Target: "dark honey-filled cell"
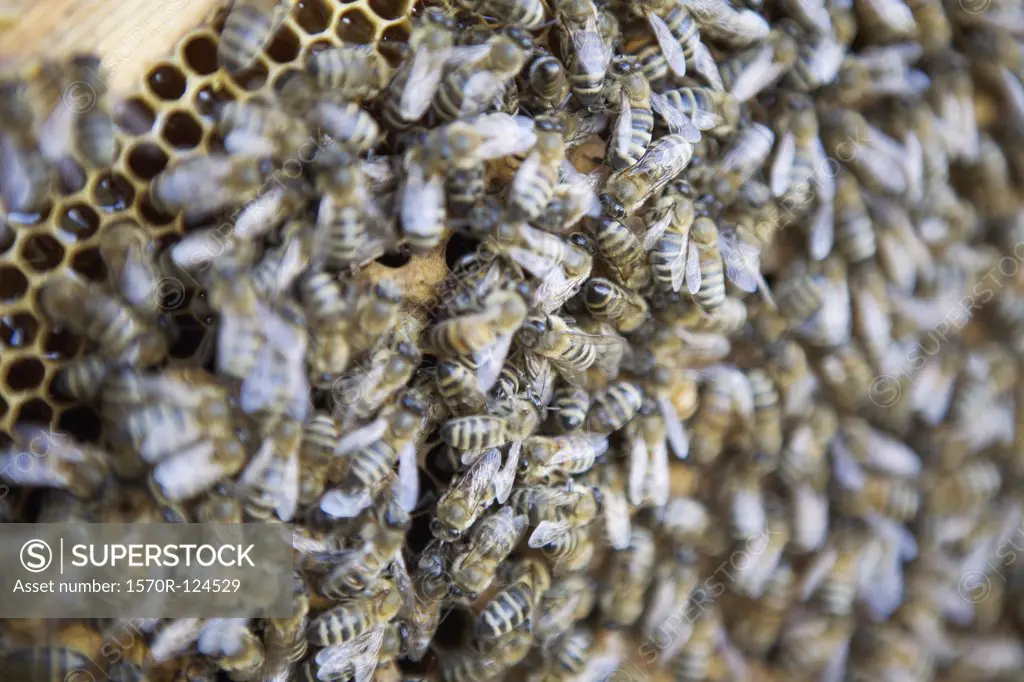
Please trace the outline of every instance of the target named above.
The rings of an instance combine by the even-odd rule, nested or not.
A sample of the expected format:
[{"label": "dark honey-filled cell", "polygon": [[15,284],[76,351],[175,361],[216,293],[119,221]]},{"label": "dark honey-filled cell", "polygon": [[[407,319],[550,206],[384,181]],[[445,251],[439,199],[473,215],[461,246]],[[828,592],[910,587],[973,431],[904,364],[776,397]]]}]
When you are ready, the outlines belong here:
[{"label": "dark honey-filled cell", "polygon": [[73,258],[71,264],[73,269],[87,279],[96,282],[101,282],[105,280],[107,275],[107,270],[98,249],[90,248],[78,252]]},{"label": "dark honey-filled cell", "polygon": [[13,228],[5,222],[0,222],[0,255],[6,252],[14,245],[16,236]]},{"label": "dark honey-filled cell", "polygon": [[195,94],[194,105],[194,109],[200,116],[210,119],[214,118],[217,114],[219,107],[224,103],[232,101],[233,95],[226,89],[208,85],[199,89]]},{"label": "dark honey-filled cell", "polygon": [[48,360],[58,361],[73,358],[77,353],[81,345],[81,340],[71,332],[67,330],[53,330],[46,335],[43,341],[43,357]]},{"label": "dark honey-filled cell", "polygon": [[376,262],[390,268],[399,268],[405,265],[410,261],[411,257],[409,253],[405,251],[393,251],[384,254],[375,260]]},{"label": "dark honey-filled cell", "polygon": [[201,75],[207,75],[215,72],[218,68],[217,47],[212,37],[204,35],[200,35],[192,38],[186,43],[182,51],[182,55],[185,63],[191,70]]},{"label": "dark honey-filled cell", "polygon": [[150,180],[163,170],[168,162],[168,157],[159,146],[150,142],[143,142],[129,149],[127,156],[127,165],[130,171],[141,180]]},{"label": "dark honey-filled cell", "polygon": [[291,29],[284,25],[278,32],[266,49],[266,53],[271,59],[277,63],[282,64],[290,62],[297,58],[300,52],[301,45],[299,39]]},{"label": "dark honey-filled cell", "polygon": [[72,242],[81,242],[87,240],[95,234],[99,227],[100,222],[97,213],[91,208],[84,204],[75,204],[64,208],[57,222],[56,226],[62,237]]},{"label": "dark honey-filled cell", "polygon": [[48,426],[53,418],[53,411],[49,405],[42,399],[36,398],[27,401],[18,408],[16,423],[16,427],[32,425],[37,425]]},{"label": "dark honey-filled cell", "polygon": [[14,312],[0,316],[0,343],[9,348],[21,348],[29,346],[34,342],[39,329],[39,324],[33,316],[27,312]]},{"label": "dark honey-filled cell", "polygon": [[372,11],[378,16],[384,19],[391,20],[399,18],[406,12],[408,0],[369,0],[369,5]]},{"label": "dark honey-filled cell", "polygon": [[167,142],[177,149],[190,149],[195,147],[201,142],[203,129],[190,113],[179,111],[175,111],[168,116],[164,123],[162,136]]},{"label": "dark honey-filled cell", "polygon": [[151,71],[147,78],[147,82],[151,91],[159,98],[168,101],[173,101],[182,97],[186,91],[187,81],[185,74],[176,66],[170,64],[166,64],[157,67]]},{"label": "dark honey-filled cell", "polygon": [[9,303],[19,300],[26,292],[28,288],[28,281],[19,269],[13,266],[0,266],[0,302]]},{"label": "dark honey-filled cell", "polygon": [[300,0],[295,5],[293,13],[296,22],[302,30],[311,35],[320,33],[328,28],[333,14],[332,10],[320,0]]},{"label": "dark honey-filled cell", "polygon": [[60,432],[70,435],[81,442],[94,443],[99,441],[102,429],[102,423],[98,414],[88,406],[77,406],[65,410],[58,418],[57,427]]},{"label": "dark honey-filled cell", "polygon": [[113,212],[125,210],[130,207],[134,200],[135,191],[131,183],[124,176],[112,171],[101,176],[94,187],[93,192],[96,203],[108,211]]},{"label": "dark honey-filled cell", "polygon": [[60,265],[64,256],[64,249],[56,239],[49,235],[42,234],[33,236],[26,240],[21,249],[21,257],[30,267],[38,272],[45,272],[53,269]]},{"label": "dark honey-filled cell", "polygon": [[8,389],[18,392],[35,389],[42,383],[45,376],[45,369],[42,362],[34,358],[23,358],[12,363],[7,370],[5,382]]},{"label": "dark honey-filled cell", "polygon": [[143,100],[136,98],[129,98],[118,107],[115,114],[115,120],[124,131],[132,135],[142,135],[152,130],[156,117],[155,113]]},{"label": "dark honey-filled cell", "polygon": [[338,21],[336,32],[339,38],[345,42],[365,44],[371,43],[376,33],[376,25],[363,12],[357,9],[353,9],[342,14]]}]

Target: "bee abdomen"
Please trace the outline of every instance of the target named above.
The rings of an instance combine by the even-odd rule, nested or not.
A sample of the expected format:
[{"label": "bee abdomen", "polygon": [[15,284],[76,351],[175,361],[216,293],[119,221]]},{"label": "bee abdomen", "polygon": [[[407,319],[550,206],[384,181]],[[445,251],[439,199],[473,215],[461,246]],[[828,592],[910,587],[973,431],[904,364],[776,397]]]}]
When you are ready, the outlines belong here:
[{"label": "bee abdomen", "polygon": [[849,263],[858,263],[873,257],[877,249],[876,238],[871,220],[865,214],[855,218],[841,221],[836,227],[837,244],[840,252]]},{"label": "bee abdomen", "polygon": [[440,434],[442,440],[453,447],[464,450],[477,450],[489,448],[503,444],[506,440],[505,420],[499,417],[485,416],[470,416],[450,420],[441,427]]},{"label": "bee abdomen", "polygon": [[218,62],[231,73],[239,72],[251,66],[255,61],[264,44],[275,28],[273,18],[264,14],[257,9],[238,3],[227,16],[218,47]]},{"label": "bee abdomen", "polygon": [[382,441],[378,441],[364,449],[357,451],[352,457],[349,464],[348,477],[350,481],[360,487],[374,487],[388,476],[397,460],[397,455],[391,447]]},{"label": "bee abdomen", "polygon": [[499,593],[494,599],[490,601],[478,617],[475,630],[476,635],[483,639],[496,639],[516,629],[526,621],[530,614],[531,608],[531,591],[528,585],[519,583]]}]

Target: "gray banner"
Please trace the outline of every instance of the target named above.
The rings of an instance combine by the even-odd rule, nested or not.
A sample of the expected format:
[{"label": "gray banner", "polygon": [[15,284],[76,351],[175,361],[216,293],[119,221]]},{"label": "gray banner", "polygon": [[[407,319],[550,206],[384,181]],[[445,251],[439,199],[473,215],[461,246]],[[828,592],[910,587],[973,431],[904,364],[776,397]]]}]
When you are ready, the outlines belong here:
[{"label": "gray banner", "polygon": [[275,523],[227,524],[0,524],[0,618],[170,618],[193,617],[286,617],[292,614],[292,531],[290,525]]}]

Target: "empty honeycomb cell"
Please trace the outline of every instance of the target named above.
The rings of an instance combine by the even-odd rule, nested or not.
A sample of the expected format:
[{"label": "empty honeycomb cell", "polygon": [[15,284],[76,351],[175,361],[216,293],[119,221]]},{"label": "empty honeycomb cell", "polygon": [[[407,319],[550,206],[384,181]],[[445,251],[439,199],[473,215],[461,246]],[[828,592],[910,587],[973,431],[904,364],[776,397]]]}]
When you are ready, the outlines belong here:
[{"label": "empty honeycomb cell", "polygon": [[67,239],[73,242],[82,242],[93,236],[99,228],[100,221],[96,212],[86,204],[75,204],[64,207],[57,223],[58,232]]},{"label": "empty honeycomb cell", "polygon": [[216,89],[212,86],[205,86],[196,92],[195,99],[195,106],[198,113],[204,117],[211,118],[216,114],[217,110],[220,105],[233,99],[231,93],[223,89]]},{"label": "empty honeycomb cell", "polygon": [[267,81],[268,76],[268,72],[267,68],[262,61],[258,61],[250,68],[231,75],[231,79],[240,87],[245,90],[251,92],[261,89]]},{"label": "empty honeycomb cell", "polygon": [[42,399],[34,398],[21,405],[17,413],[16,426],[33,425],[49,425],[53,416],[53,409]]},{"label": "empty honeycomb cell", "polygon": [[49,360],[66,360],[74,357],[77,353],[80,347],[81,342],[79,338],[69,331],[65,330],[51,330],[46,336],[43,341],[43,357]]},{"label": "empty honeycomb cell", "polygon": [[394,20],[404,15],[408,10],[408,0],[369,0],[369,7],[378,17],[388,20]]},{"label": "empty honeycomb cell", "polygon": [[168,157],[159,146],[151,142],[142,142],[131,148],[127,154],[127,165],[130,171],[138,178],[142,180],[150,180],[163,170],[168,162]]},{"label": "empty honeycomb cell", "polygon": [[112,212],[122,211],[130,207],[134,201],[135,191],[130,181],[119,173],[111,172],[101,176],[95,186],[93,192],[96,203],[107,211]]},{"label": "empty honeycomb cell", "polygon": [[22,298],[28,289],[28,280],[17,267],[11,266],[2,266],[0,269],[0,302],[9,303],[17,301]]},{"label": "empty honeycomb cell", "polygon": [[373,21],[361,10],[354,8],[351,10],[344,12],[338,20],[336,32],[339,38],[344,42],[362,44],[368,44],[372,42],[376,34],[376,27]]},{"label": "empty honeycomb cell", "polygon": [[479,242],[458,234],[454,234],[448,240],[445,246],[444,254],[446,263],[449,269],[453,268],[460,258],[468,254],[476,252]]},{"label": "empty honeycomb cell", "polygon": [[31,268],[39,272],[45,272],[53,269],[60,265],[63,259],[65,251],[61,245],[54,237],[44,234],[34,235],[25,241],[21,250],[21,257]]},{"label": "empty honeycomb cell", "polygon": [[296,22],[302,30],[311,35],[321,33],[328,28],[333,14],[332,10],[320,0],[299,0],[292,11]]},{"label": "empty honeycomb cell", "polygon": [[155,68],[149,73],[147,80],[150,90],[159,98],[168,101],[179,100],[185,92],[187,84],[187,79],[185,75],[177,66],[170,64],[164,64]]},{"label": "empty honeycomb cell", "polygon": [[140,214],[145,221],[157,225],[166,225],[174,221],[174,216],[165,213],[156,208],[147,193],[140,203],[139,208]]},{"label": "empty honeycomb cell", "polygon": [[191,149],[197,146],[202,139],[203,130],[201,126],[190,113],[183,111],[175,111],[168,116],[164,123],[162,135],[165,140],[176,149]]},{"label": "empty honeycomb cell", "polygon": [[298,37],[288,26],[283,26],[266,49],[267,55],[274,61],[280,64],[288,63],[296,59],[299,55],[301,46]]},{"label": "empty honeycomb cell", "polygon": [[100,417],[94,410],[86,406],[78,406],[65,410],[58,418],[57,426],[60,431],[71,435],[81,442],[94,443],[99,441],[102,429]]},{"label": "empty honeycomb cell", "polygon": [[399,268],[407,264],[411,259],[410,253],[403,251],[392,251],[385,254],[376,259],[376,262],[391,268]]},{"label": "empty honeycomb cell", "polygon": [[200,75],[208,75],[213,73],[218,69],[217,46],[212,36],[204,35],[198,35],[187,41],[182,49],[183,59],[188,68]]},{"label": "empty honeycomb cell", "polygon": [[15,244],[15,233],[13,227],[4,222],[0,224],[0,255],[6,252]]},{"label": "empty honeycomb cell", "polygon": [[81,251],[75,254],[71,262],[72,268],[84,277],[95,282],[103,282],[106,278],[106,268],[98,249],[94,248],[90,248]]},{"label": "empty honeycomb cell", "polygon": [[76,193],[84,188],[88,180],[88,176],[85,170],[73,160],[69,158],[64,158],[61,162],[60,172],[58,176],[58,184],[59,192],[65,196]]},{"label": "empty honeycomb cell", "polygon": [[45,377],[45,369],[43,363],[34,358],[24,358],[14,362],[8,367],[5,380],[8,389],[19,392],[35,389],[42,383]]},{"label": "empty honeycomb cell", "polygon": [[115,115],[115,119],[120,128],[131,135],[142,135],[152,130],[156,117],[155,113],[151,107],[139,98],[129,98],[118,107]]},{"label": "empty honeycomb cell", "polygon": [[29,312],[15,312],[0,316],[0,340],[7,348],[22,348],[30,346],[34,342],[39,329],[39,324]]}]

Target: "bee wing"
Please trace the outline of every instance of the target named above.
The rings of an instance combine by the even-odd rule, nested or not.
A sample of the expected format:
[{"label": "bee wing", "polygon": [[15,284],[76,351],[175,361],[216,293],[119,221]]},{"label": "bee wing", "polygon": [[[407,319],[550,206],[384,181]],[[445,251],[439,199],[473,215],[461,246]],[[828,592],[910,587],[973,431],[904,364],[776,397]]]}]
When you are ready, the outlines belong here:
[{"label": "bee wing", "polygon": [[632,110],[628,95],[624,87],[620,92],[620,109],[613,132],[612,139],[613,147],[617,153],[624,156],[628,154],[633,132],[632,128],[633,124]]},{"label": "bee wing", "polygon": [[347,641],[323,649],[316,654],[315,660],[319,667],[317,678],[323,680],[334,679],[334,675],[345,672],[351,664],[355,669],[355,681],[360,682],[369,682],[376,667],[379,651],[383,641],[386,625],[379,625],[371,630]]},{"label": "bee wing", "polygon": [[904,139],[903,147],[906,153],[904,166],[908,184],[908,196],[911,201],[917,203],[923,195],[925,181],[924,152],[920,139],[914,132],[908,132]]},{"label": "bee wing", "polygon": [[688,457],[689,445],[689,440],[678,413],[670,399],[666,396],[658,396],[656,401],[667,431],[667,438],[677,459],[684,460]]},{"label": "bee wing", "polygon": [[485,43],[480,45],[466,46],[457,46],[449,48],[444,53],[446,66],[452,69],[459,68],[468,65],[476,64],[490,53],[491,49],[491,45]]},{"label": "bee wing", "polygon": [[670,207],[664,211],[662,215],[648,225],[642,245],[645,251],[650,251],[662,237],[672,221],[673,215],[673,209]]},{"label": "bee wing", "polygon": [[[270,477],[276,478],[276,485],[270,487],[276,497],[275,511],[281,521],[288,522],[294,517],[298,501],[299,473],[300,468],[297,449],[292,448],[282,451],[278,449],[277,444],[272,438],[266,438],[257,453],[244,470],[238,481],[239,485],[244,489],[252,486]],[[285,461],[279,475],[274,472],[279,457],[284,457]]]},{"label": "bee wing", "polygon": [[502,79],[492,71],[481,71],[473,74],[467,81],[463,93],[463,100],[459,113],[464,116],[472,115],[487,106],[503,85]]},{"label": "bee wing", "polygon": [[399,114],[406,121],[417,121],[424,115],[432,100],[445,73],[444,68],[448,55],[447,51],[432,51],[421,45],[416,51],[413,56],[408,77],[400,98],[399,107]]},{"label": "bee wing", "polygon": [[607,436],[595,433],[583,432],[558,438],[561,446],[549,459],[546,464],[550,465],[563,464],[590,457],[598,457],[607,452],[608,446]]},{"label": "bee wing", "polygon": [[522,445],[522,441],[514,441],[510,446],[506,459],[506,463],[494,477],[495,500],[500,504],[504,504],[507,500],[511,493],[518,467]]},{"label": "bee wing", "polygon": [[762,491],[759,485],[749,486],[744,485],[736,489],[733,494],[731,504],[731,513],[733,522],[737,530],[745,537],[755,535],[762,531],[766,526],[767,521]]},{"label": "bee wing", "polygon": [[372,500],[366,491],[362,491],[352,494],[345,493],[340,490],[330,490],[323,495],[319,503],[320,511],[337,518],[353,518],[372,504]]},{"label": "bee wing", "polygon": [[576,29],[571,31],[572,42],[575,56],[584,72],[594,74],[604,74],[607,70],[611,55],[610,51],[597,27],[596,17],[591,14],[587,19],[582,29]]},{"label": "bee wing", "polygon": [[167,621],[165,625],[154,634],[149,651],[155,663],[162,663],[182,655],[193,646],[200,634],[204,621],[200,618],[175,618]]},{"label": "bee wing", "polygon": [[668,450],[664,439],[652,444],[649,449],[651,457],[650,462],[650,469],[647,488],[650,499],[654,506],[660,508],[667,504],[670,492],[670,470]]},{"label": "bee wing", "polygon": [[796,155],[796,139],[793,133],[787,130],[779,140],[774,159],[771,168],[769,181],[773,196],[779,198],[783,196],[789,188],[789,181]]},{"label": "bee wing", "polygon": [[[529,154],[520,166],[513,178],[510,190],[510,195],[519,195],[528,194],[537,175],[541,164],[541,158],[539,152],[535,150]],[[529,230],[525,236],[529,243]]]},{"label": "bee wing", "polygon": [[460,478],[458,482],[454,484],[449,495],[463,495],[470,500],[481,500],[487,491],[494,477],[498,474],[501,463],[501,457],[499,449],[491,449],[474,462],[465,475]]},{"label": "bee wing", "polygon": [[632,529],[629,514],[628,504],[625,495],[616,490],[607,489],[603,490],[604,519],[609,541],[613,549],[620,551],[626,549],[630,546]]},{"label": "bee wing", "polygon": [[665,21],[652,11],[647,11],[648,22],[654,36],[670,68],[677,77],[682,77],[686,75],[686,60],[682,46],[672,33]]},{"label": "bee wing", "polygon": [[540,522],[529,538],[528,542],[528,546],[532,548],[540,548],[572,531],[574,526],[567,522],[558,522],[545,520]]},{"label": "bee wing", "polygon": [[430,233],[436,226],[437,216],[444,206],[444,184],[442,174],[432,174],[428,178],[423,167],[416,163],[411,163],[408,169],[400,206],[400,219],[403,230],[407,233],[421,235]]},{"label": "bee wing", "polygon": [[724,92],[725,88],[718,68],[717,63],[706,46],[701,41],[696,41],[693,47],[694,53],[695,70],[704,78],[712,89],[720,92]]},{"label": "bee wing", "polygon": [[683,135],[687,141],[695,144],[701,140],[701,131],[687,115],[675,107],[661,94],[651,92],[651,104],[654,111],[661,115],[671,133]]},{"label": "bee wing", "polygon": [[645,484],[649,462],[649,454],[645,440],[637,428],[631,439],[630,448],[630,463],[628,475],[628,487],[629,501],[638,507],[644,502]]},{"label": "bee wing", "polygon": [[477,158],[484,160],[491,160],[507,156],[524,154],[533,148],[536,142],[536,134],[531,120],[521,116],[513,116],[500,112],[480,116],[473,122],[473,128],[483,136],[484,140],[477,150]]},{"label": "bee wing", "polygon": [[801,580],[799,592],[801,601],[807,601],[817,590],[828,576],[838,559],[838,553],[835,548],[831,547],[816,555],[805,569]]},{"label": "bee wing", "polygon": [[850,638],[844,638],[842,642],[837,648],[827,664],[821,673],[820,682],[842,682],[846,679],[847,665],[850,647]]},{"label": "bee wing", "polygon": [[489,346],[474,354],[474,360],[477,364],[476,376],[478,389],[484,393],[490,390],[497,380],[503,367],[510,348],[513,334],[497,334],[493,343]]},{"label": "bee wing", "polygon": [[866,450],[868,454],[868,464],[883,472],[899,476],[913,477],[919,475],[922,470],[922,463],[920,457],[909,447],[901,441],[891,438],[871,428],[868,437],[868,442]]},{"label": "bee wing", "polygon": [[342,436],[337,442],[334,449],[334,456],[342,456],[366,447],[382,438],[388,428],[388,421],[383,418],[378,418],[371,423],[349,432]]},{"label": "bee wing", "polygon": [[760,251],[756,245],[741,241],[733,231],[722,230],[719,234],[719,249],[729,278],[738,288],[749,293],[756,291],[760,285],[759,276],[759,259]]},{"label": "bee wing", "polygon": [[826,496],[815,491],[811,485],[805,483],[795,486],[791,491],[791,499],[793,506],[793,517],[803,519],[803,532],[800,538],[800,547],[802,551],[816,551],[824,544],[827,539],[829,527],[829,517],[828,500]]},{"label": "bee wing", "polygon": [[161,489],[165,497],[173,501],[178,501],[188,499],[211,487],[224,476],[224,470],[215,460],[215,449],[213,443],[205,441],[196,444],[159,463],[153,470],[153,479]]},{"label": "bee wing", "polygon": [[696,295],[700,288],[702,280],[700,251],[698,246],[695,241],[690,239],[687,250],[687,258],[685,271],[688,291],[692,295]]},{"label": "bee wing", "polygon": [[842,486],[850,490],[861,490],[866,482],[866,477],[852,452],[848,448],[843,437],[839,434],[833,441],[831,450],[833,461],[832,472]]},{"label": "bee wing", "polygon": [[[743,103],[755,97],[758,93],[771,85],[774,80],[782,75],[779,66],[774,64],[774,49],[769,45],[758,46],[756,57],[743,68],[730,86],[729,92],[738,102]],[[745,55],[741,55],[738,59],[743,59]]]},{"label": "bee wing", "polygon": [[400,449],[398,461],[398,476],[397,480],[399,505],[405,510],[410,512],[415,509],[419,500],[420,485],[416,446],[414,442],[408,442]]},{"label": "bee wing", "polygon": [[834,212],[834,207],[832,203],[819,199],[817,207],[812,218],[808,238],[808,251],[812,259],[820,261],[827,257],[833,248],[835,239]]},{"label": "bee wing", "polygon": [[[570,298],[576,294],[583,285],[590,274],[590,268],[583,269],[579,275],[574,277],[567,277],[561,267],[554,266],[547,271],[545,275],[541,276],[541,283],[537,290],[536,298],[540,303],[542,310],[546,313],[552,313],[559,308]],[[521,263],[525,269],[525,264]]]}]

